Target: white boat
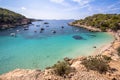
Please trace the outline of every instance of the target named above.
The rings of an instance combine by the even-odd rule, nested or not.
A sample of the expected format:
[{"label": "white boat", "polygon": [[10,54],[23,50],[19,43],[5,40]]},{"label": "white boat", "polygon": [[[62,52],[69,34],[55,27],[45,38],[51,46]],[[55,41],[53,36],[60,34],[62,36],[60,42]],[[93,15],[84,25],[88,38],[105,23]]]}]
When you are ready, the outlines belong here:
[{"label": "white boat", "polygon": [[78,29],[74,31],[78,32],[80,30]]},{"label": "white boat", "polygon": [[35,30],[34,32],[36,33],[38,31]]},{"label": "white boat", "polygon": [[28,25],[25,25],[23,26],[24,28],[29,27]]},{"label": "white boat", "polygon": [[24,27],[24,30],[28,30],[30,29],[26,27],[25,29]]},{"label": "white boat", "polygon": [[50,24],[48,22],[44,22],[44,24]]},{"label": "white boat", "polygon": [[19,32],[19,30],[15,30],[18,32]]},{"label": "white boat", "polygon": [[36,25],[36,27],[40,27],[40,25]]},{"label": "white boat", "polygon": [[16,35],[16,33],[10,33],[10,37],[11,36],[15,37]]},{"label": "white boat", "polygon": [[55,30],[51,30],[53,31],[51,32],[55,34],[57,32]]}]

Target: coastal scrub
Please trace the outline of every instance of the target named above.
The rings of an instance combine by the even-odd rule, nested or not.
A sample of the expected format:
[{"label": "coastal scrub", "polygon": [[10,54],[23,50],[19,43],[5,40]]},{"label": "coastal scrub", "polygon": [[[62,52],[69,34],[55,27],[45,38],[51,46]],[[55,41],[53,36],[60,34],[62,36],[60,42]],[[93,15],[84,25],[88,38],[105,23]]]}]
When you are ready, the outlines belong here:
[{"label": "coastal scrub", "polygon": [[71,71],[72,69],[69,64],[65,61],[59,61],[59,62],[55,64],[52,68],[54,69],[56,74],[62,76],[68,75]]},{"label": "coastal scrub", "polygon": [[120,29],[120,14],[95,14],[95,15],[84,18],[86,19],[77,20],[71,24],[74,24],[72,25],[77,24],[86,26],[90,26],[101,29],[102,31],[106,31],[110,29],[114,31],[118,31],[116,30]]},{"label": "coastal scrub", "polygon": [[96,55],[98,56],[90,56],[83,60],[82,63],[88,70],[93,70],[97,71],[102,74],[102,73],[106,73],[109,69],[110,68],[108,64],[110,60],[111,59],[106,56]]},{"label": "coastal scrub", "polygon": [[120,55],[120,47],[117,48],[118,54],[119,57]]}]

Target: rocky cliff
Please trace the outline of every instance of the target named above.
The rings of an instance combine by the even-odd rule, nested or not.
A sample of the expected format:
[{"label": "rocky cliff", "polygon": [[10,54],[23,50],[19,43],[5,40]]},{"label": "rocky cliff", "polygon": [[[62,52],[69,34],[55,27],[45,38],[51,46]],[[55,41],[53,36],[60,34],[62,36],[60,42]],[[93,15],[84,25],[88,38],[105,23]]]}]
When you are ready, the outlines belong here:
[{"label": "rocky cliff", "polygon": [[31,20],[20,14],[14,12],[6,9],[0,8],[0,29],[5,29],[13,27],[20,25],[25,25],[31,23]]}]

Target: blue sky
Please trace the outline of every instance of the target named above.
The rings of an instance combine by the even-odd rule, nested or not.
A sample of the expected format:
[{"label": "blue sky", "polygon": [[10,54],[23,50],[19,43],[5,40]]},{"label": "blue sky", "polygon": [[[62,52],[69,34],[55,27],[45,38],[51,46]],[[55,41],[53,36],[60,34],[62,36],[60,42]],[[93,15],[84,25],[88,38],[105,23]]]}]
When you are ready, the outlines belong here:
[{"label": "blue sky", "polygon": [[19,13],[20,13],[26,16],[27,17],[31,18],[44,19],[80,19],[93,14],[102,13],[120,13],[120,0],[0,0],[0,7],[6,8],[16,12]]}]

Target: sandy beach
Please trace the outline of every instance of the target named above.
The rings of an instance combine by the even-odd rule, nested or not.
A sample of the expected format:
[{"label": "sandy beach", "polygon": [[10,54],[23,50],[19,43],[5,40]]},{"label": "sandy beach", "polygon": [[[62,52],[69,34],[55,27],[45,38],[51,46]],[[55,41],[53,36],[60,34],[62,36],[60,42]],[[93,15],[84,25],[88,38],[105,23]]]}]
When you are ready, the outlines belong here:
[{"label": "sandy beach", "polygon": [[91,26],[82,25],[78,24],[72,24],[72,21],[71,23],[67,23],[72,26],[81,27],[86,29],[90,31],[96,32],[100,32],[102,31],[98,28],[95,28]]}]

